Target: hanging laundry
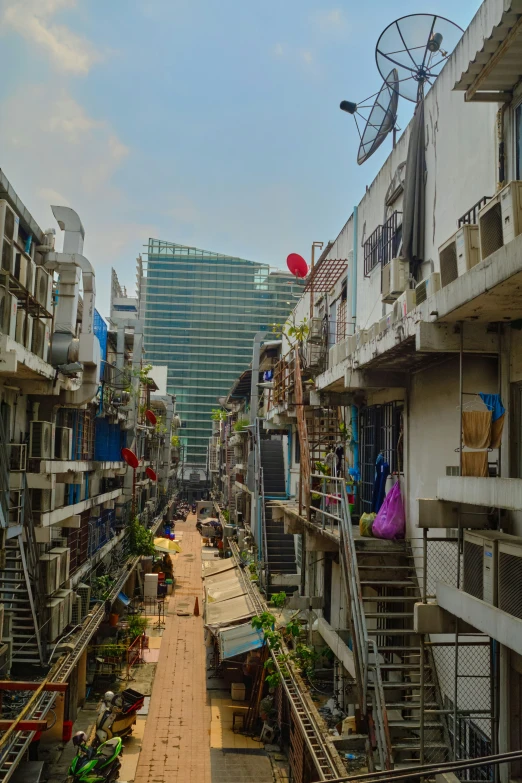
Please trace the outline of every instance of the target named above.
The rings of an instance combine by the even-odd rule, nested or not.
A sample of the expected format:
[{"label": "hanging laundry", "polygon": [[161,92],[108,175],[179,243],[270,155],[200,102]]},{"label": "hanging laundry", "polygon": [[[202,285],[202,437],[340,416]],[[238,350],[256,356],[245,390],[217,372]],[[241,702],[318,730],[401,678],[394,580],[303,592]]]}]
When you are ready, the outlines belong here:
[{"label": "hanging laundry", "polygon": [[462,452],[462,476],[484,477],[488,477],[488,451],[477,451],[473,452]]},{"label": "hanging laundry", "polygon": [[343,474],[342,469],[344,457],[344,445],[338,445],[335,450],[337,460],[336,469],[337,471],[336,476],[342,476]]},{"label": "hanging laundry", "polygon": [[491,435],[490,448],[495,449],[499,448],[501,444],[502,440],[502,436],[505,418],[505,413],[498,418],[492,422],[491,429]]},{"label": "hanging laundry", "polygon": [[492,422],[494,422],[502,416],[505,412],[505,408],[502,403],[501,398],[499,394],[490,394],[479,392],[480,397],[486,406],[492,413]]},{"label": "hanging laundry", "polygon": [[385,489],[386,487],[386,480],[390,472],[390,466],[384,459],[384,455],[380,454],[379,455],[376,462],[376,470],[372,500],[372,511],[376,513],[380,510],[386,495]]},{"label": "hanging laundry", "polygon": [[474,449],[482,449],[487,448],[490,444],[491,438],[492,410],[481,411],[473,410],[464,410],[462,413],[462,419],[463,441],[466,447]]}]

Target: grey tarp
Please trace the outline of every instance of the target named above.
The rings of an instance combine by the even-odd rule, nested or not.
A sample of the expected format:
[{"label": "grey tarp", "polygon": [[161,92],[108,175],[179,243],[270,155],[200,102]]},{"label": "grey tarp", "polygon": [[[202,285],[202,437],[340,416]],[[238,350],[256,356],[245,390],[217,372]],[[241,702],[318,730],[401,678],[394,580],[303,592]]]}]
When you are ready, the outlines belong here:
[{"label": "grey tarp", "polygon": [[416,109],[412,125],[408,148],[404,185],[403,214],[403,230],[402,237],[403,245],[402,256],[411,263],[423,260],[424,254],[425,219],[425,172],[426,168],[425,157],[424,108],[424,101],[421,100]]}]

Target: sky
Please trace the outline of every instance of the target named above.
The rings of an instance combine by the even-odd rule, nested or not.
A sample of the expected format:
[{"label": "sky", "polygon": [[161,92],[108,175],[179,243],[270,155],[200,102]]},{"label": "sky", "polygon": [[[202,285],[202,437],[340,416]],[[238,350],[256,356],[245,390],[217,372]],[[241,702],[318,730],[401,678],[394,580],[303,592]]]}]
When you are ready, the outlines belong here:
[{"label": "sky", "polygon": [[[390,139],[360,168],[356,162],[359,140],[353,119],[338,109],[341,99],[360,101],[378,90],[382,81],[375,64],[375,45],[381,31],[398,16],[419,12],[434,12],[466,27],[478,8],[479,0],[433,0],[427,7],[412,0],[345,0],[266,0],[262,3],[235,0],[0,0],[0,43],[5,76],[0,82],[0,166],[41,228],[56,227],[49,205],[67,205],[78,211],[86,230],[84,253],[96,269],[98,311],[108,316],[111,266],[115,266],[121,283],[132,293],[135,285],[135,260],[150,236],[285,268],[286,255],[295,251],[309,259],[311,243],[335,238],[391,150]],[[411,116],[412,104],[399,100],[399,125],[404,128]]]}]

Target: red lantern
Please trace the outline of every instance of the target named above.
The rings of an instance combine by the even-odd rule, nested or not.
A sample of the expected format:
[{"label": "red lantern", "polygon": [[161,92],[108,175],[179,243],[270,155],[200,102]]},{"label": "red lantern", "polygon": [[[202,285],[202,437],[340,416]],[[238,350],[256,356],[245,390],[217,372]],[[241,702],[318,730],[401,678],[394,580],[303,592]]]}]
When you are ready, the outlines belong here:
[{"label": "red lantern", "polygon": [[157,475],[155,471],[150,467],[147,467],[145,471],[146,475],[153,481],[157,481]]},{"label": "red lantern", "polygon": [[139,464],[139,460],[135,454],[131,449],[127,448],[122,448],[121,453],[122,459],[133,469],[137,468]]},{"label": "red lantern", "polygon": [[299,278],[303,278],[307,276],[308,270],[308,266],[304,258],[300,255],[295,253],[290,253],[287,258],[287,265],[290,272],[295,276]]},{"label": "red lantern", "polygon": [[151,425],[152,424],[154,427],[157,423],[157,418],[153,411],[149,410],[148,408],[145,412],[145,416]]}]

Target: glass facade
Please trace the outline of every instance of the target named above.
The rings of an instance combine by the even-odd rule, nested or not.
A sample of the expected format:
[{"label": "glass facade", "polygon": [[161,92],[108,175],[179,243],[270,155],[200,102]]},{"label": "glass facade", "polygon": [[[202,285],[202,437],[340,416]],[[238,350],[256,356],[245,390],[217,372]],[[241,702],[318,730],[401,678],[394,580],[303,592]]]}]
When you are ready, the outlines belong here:
[{"label": "glass facade", "polygon": [[291,296],[303,290],[290,274],[280,272],[270,273],[268,266],[245,260],[156,240],[150,238],[144,292],[144,337],[146,361],[152,365],[168,365],[168,393],[176,394],[178,411],[184,424],[179,434],[185,447],[185,463],[205,463],[209,437],[212,432],[211,409],[217,407],[217,398],[226,395],[236,377],[248,367],[252,357],[253,337],[257,331],[269,329],[270,324],[284,322],[297,300]]}]

